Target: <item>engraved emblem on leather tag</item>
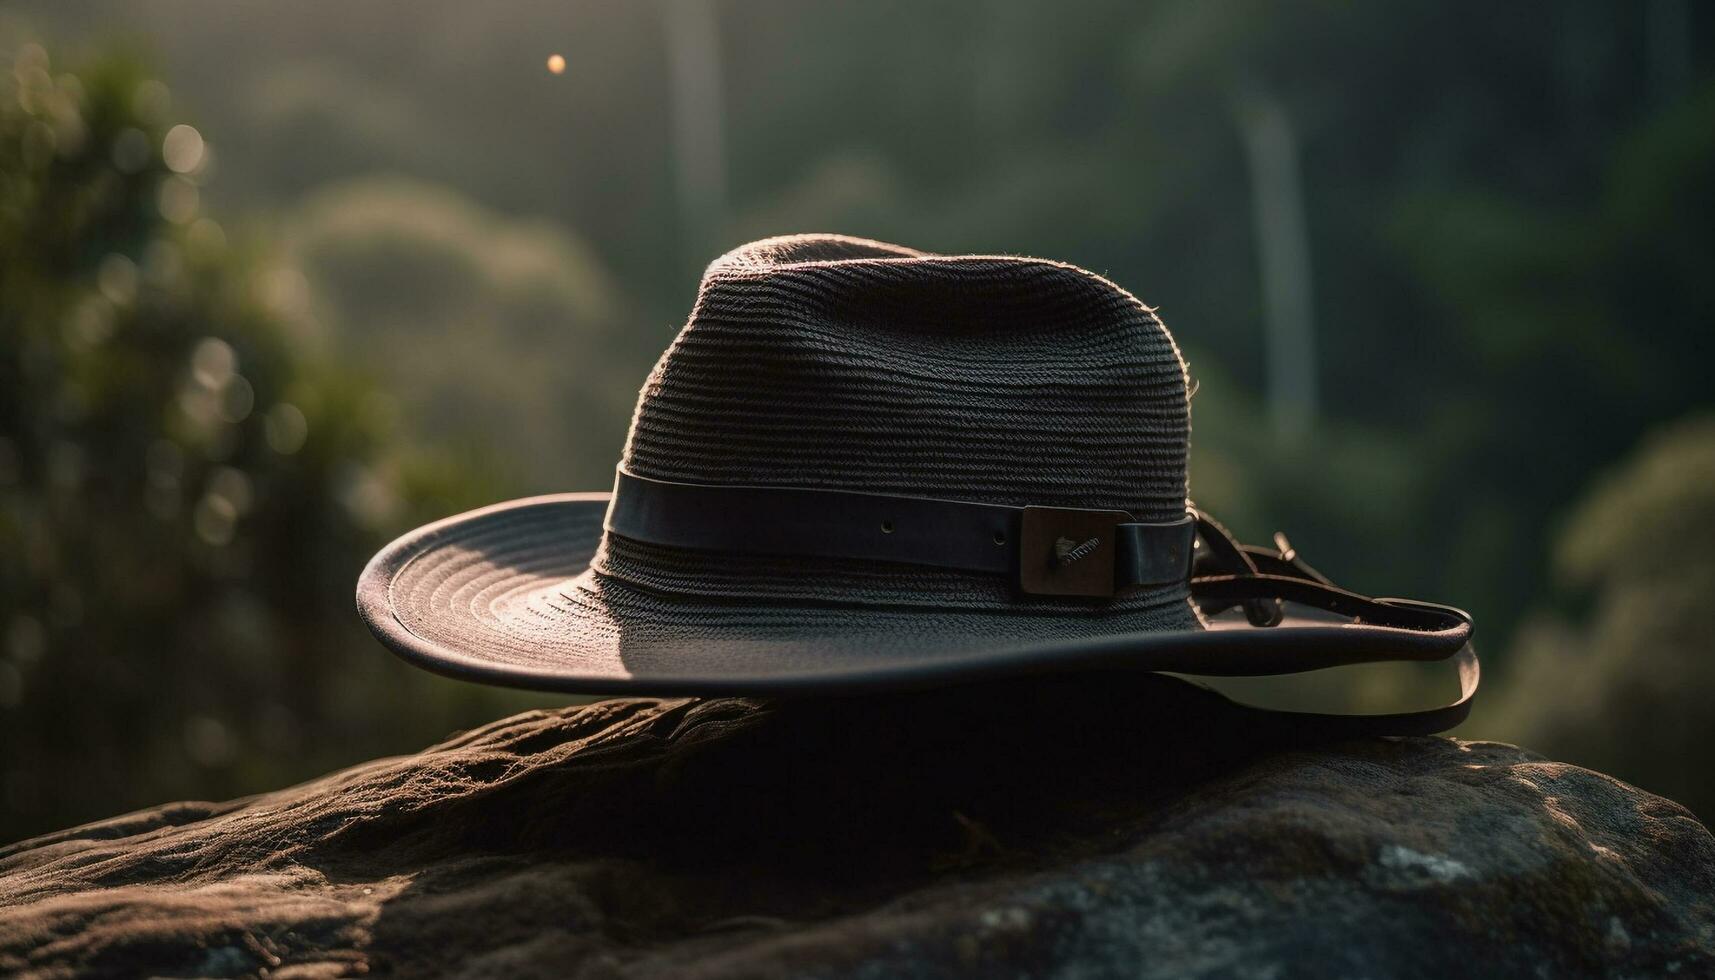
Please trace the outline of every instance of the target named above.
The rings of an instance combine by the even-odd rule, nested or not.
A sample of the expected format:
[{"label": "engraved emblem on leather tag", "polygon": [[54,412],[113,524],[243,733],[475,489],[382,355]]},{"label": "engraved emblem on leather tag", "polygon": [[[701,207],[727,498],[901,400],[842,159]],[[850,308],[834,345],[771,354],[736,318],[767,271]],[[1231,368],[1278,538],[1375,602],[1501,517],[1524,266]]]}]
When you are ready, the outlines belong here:
[{"label": "engraved emblem on leather tag", "polygon": [[1027,594],[1111,597],[1115,594],[1116,527],[1132,518],[1123,511],[1098,511],[1048,507],[1025,507],[1021,514],[1018,558],[1019,589]]},{"label": "engraved emblem on leather tag", "polygon": [[1081,543],[1075,543],[1072,538],[1061,537],[1056,542],[1056,554],[1061,565],[1068,565],[1090,554],[1100,545],[1100,539],[1093,537]]}]

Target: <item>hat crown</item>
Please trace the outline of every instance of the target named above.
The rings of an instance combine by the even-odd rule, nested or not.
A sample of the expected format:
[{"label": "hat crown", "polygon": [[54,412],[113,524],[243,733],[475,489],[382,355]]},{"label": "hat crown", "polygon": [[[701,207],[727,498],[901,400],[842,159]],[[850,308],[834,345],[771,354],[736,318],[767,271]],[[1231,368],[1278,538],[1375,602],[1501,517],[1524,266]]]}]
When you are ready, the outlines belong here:
[{"label": "hat crown", "polygon": [[997,503],[1125,510],[1141,521],[1173,521],[1185,513],[1189,414],[1185,363],[1161,319],[1128,292],[1093,273],[1063,263],[1007,256],[939,256],[863,239],[820,235],[767,239],[732,251],[708,266],[692,316],[641,389],[622,465],[639,476],[676,482],[836,489]]}]

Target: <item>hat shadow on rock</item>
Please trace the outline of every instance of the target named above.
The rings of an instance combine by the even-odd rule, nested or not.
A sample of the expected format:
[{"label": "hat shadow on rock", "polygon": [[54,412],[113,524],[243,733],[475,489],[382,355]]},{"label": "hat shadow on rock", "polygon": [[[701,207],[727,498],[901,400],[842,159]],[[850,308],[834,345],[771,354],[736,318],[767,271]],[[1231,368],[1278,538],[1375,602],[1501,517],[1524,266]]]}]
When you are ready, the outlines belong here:
[{"label": "hat shadow on rock", "polygon": [[[643,861],[684,874],[747,865],[773,875],[848,878],[854,889],[1016,856],[1124,816],[1141,819],[1269,754],[1318,744],[1318,736],[1174,676],[1134,672],[1085,672],[1014,678],[914,692],[760,700],[729,698],[676,701],[620,740],[543,764],[555,747],[587,737],[585,714],[610,719],[658,702],[610,702],[599,708],[569,709],[507,746],[508,761],[484,757],[483,767],[514,767],[521,773],[484,792],[458,796],[341,834],[334,850],[400,858],[553,851]],[[456,752],[445,762],[461,769]]]},{"label": "hat shadow on rock", "polygon": [[[733,698],[608,702],[536,720],[509,720],[521,734],[475,733],[488,749],[511,740],[506,755],[455,752],[435,762],[434,783],[479,788],[415,802],[400,787],[390,814],[366,805],[368,816],[304,859],[332,880],[371,881],[382,875],[404,875],[407,885],[385,903],[373,925],[372,947],[408,966],[438,942],[452,948],[550,942],[576,952],[589,933],[630,950],[733,928],[756,930],[870,908],[922,887],[978,879],[985,874],[1074,867],[1143,837],[1180,808],[1220,804],[1220,787],[1260,760],[1305,744],[1302,735],[1236,709],[1217,695],[1172,676],[1127,672],[1009,679],[919,692],[759,701]],[[573,753],[545,765],[541,760],[572,744]],[[595,735],[609,729],[627,733],[608,742]]]}]

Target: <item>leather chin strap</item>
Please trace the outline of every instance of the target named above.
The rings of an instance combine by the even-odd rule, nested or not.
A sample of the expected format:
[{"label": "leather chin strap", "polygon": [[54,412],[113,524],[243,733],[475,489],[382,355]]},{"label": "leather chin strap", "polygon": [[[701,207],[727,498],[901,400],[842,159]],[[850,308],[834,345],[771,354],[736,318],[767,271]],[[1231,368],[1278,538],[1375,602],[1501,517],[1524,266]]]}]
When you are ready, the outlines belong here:
[{"label": "leather chin strap", "polygon": [[[1331,612],[1355,621],[1428,633],[1471,628],[1470,615],[1454,607],[1403,598],[1372,598],[1341,589],[1298,557],[1283,534],[1275,535],[1278,551],[1237,544],[1219,524],[1199,513],[1199,555],[1190,585],[1193,599],[1207,617],[1239,605],[1253,626],[1276,627],[1283,619],[1282,600]],[[1360,715],[1278,710],[1247,704],[1213,692],[1261,725],[1285,728],[1295,738],[1334,740],[1378,735],[1425,736],[1447,731],[1466,721],[1480,683],[1480,662],[1468,641],[1450,657],[1458,676],[1459,694],[1451,703],[1415,711]],[[1372,661],[1418,659],[1422,657],[1383,657]]]},{"label": "leather chin strap", "polygon": [[1457,672],[1460,693],[1454,701],[1436,707],[1413,711],[1371,714],[1341,714],[1267,708],[1238,701],[1219,691],[1210,692],[1225,701],[1230,708],[1248,718],[1262,728],[1279,730],[1283,738],[1306,741],[1334,741],[1375,736],[1429,736],[1445,732],[1461,724],[1468,718],[1480,681],[1480,664],[1472,646],[1467,643],[1448,659]]},{"label": "leather chin strap", "polygon": [[[1282,534],[1275,536],[1277,550],[1241,545],[1214,519],[1193,509],[1181,520],[1165,523],[1135,522],[1126,512],[1014,506],[820,489],[687,484],[644,478],[619,468],[604,527],[613,534],[650,544],[751,555],[830,557],[895,562],[1013,576],[1021,593],[1107,599],[1141,588],[1187,582],[1193,600],[1206,616],[1239,606],[1253,628],[1269,629],[1284,621],[1283,601],[1321,609],[1360,623],[1419,634],[1468,635],[1471,617],[1452,607],[1407,599],[1371,598],[1341,589],[1300,559]],[[1232,702],[1259,720],[1290,725],[1294,733],[1333,738],[1380,734],[1427,735],[1453,728],[1467,717],[1479,682],[1479,663],[1468,642],[1451,655],[1461,686],[1455,702],[1423,711],[1372,715],[1341,715],[1268,709]],[[1447,654],[1412,652],[1373,660],[1445,659]]]}]

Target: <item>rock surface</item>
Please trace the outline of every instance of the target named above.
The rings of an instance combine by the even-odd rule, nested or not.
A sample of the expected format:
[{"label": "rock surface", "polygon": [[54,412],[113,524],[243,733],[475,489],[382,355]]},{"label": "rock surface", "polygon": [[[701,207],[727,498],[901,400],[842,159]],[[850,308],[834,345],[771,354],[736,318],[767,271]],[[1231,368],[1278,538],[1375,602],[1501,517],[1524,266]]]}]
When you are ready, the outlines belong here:
[{"label": "rock surface", "polygon": [[941,693],[814,702],[630,700],[508,718],[412,756],[376,761],[294,788],[235,802],[172,804],[0,849],[0,974],[323,977],[352,975],[813,977],[1060,976],[1715,976],[1715,839],[1683,808],[1603,776],[1501,745],[1440,739],[1373,739],[1315,748],[1236,716],[1187,683],[1149,675],[1021,681]]}]

